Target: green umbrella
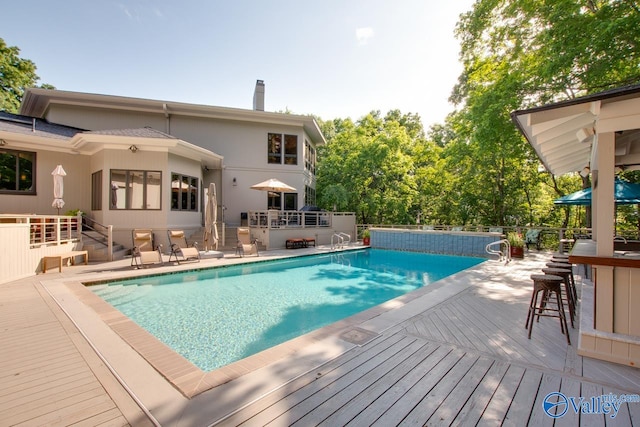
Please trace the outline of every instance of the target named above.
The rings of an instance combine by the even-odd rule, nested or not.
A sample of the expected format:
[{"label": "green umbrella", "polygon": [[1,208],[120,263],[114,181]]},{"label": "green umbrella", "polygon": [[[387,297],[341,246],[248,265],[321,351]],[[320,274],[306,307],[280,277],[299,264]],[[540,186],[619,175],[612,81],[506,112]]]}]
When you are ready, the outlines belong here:
[{"label": "green umbrella", "polygon": [[[616,178],[615,183],[614,196],[616,204],[640,204],[640,184],[631,183],[618,178]],[[588,188],[564,196],[559,198],[554,201],[554,204],[565,205],[591,205],[591,197],[592,189]]]}]

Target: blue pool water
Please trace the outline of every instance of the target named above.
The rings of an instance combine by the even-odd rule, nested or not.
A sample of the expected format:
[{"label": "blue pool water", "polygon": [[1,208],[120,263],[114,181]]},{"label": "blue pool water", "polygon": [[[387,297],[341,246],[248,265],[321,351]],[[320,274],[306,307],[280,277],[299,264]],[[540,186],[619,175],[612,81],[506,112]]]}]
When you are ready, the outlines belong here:
[{"label": "blue pool water", "polygon": [[201,369],[207,371],[215,369],[377,305],[480,263],[484,259],[371,249],[232,266],[128,280],[88,287],[94,292]]}]

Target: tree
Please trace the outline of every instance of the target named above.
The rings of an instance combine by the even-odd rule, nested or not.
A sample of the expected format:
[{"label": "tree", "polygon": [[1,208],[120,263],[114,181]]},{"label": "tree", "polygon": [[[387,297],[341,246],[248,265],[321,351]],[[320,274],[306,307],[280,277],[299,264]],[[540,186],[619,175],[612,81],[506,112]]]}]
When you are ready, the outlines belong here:
[{"label": "tree", "polygon": [[[0,37],[0,110],[4,110],[14,113],[18,111],[24,92],[25,88],[34,87],[39,78],[36,74],[36,67],[34,63],[27,59],[19,58],[20,49],[16,47],[11,47],[7,46],[4,40]],[[44,88],[54,88],[50,85],[43,85]]]},{"label": "tree", "polygon": [[329,209],[340,207],[357,213],[359,221],[363,223],[404,223],[413,222],[420,210],[420,203],[417,179],[417,166],[414,160],[414,155],[422,142],[424,133],[418,116],[413,114],[403,114],[397,110],[392,110],[383,118],[379,112],[375,111],[361,118],[357,123],[347,120],[338,119],[328,122],[321,122],[321,127],[329,143],[318,151],[319,160],[317,172],[317,185],[319,197],[319,205]]},{"label": "tree", "polygon": [[[586,94],[606,88],[640,80],[640,12],[634,1],[624,0],[559,0],[552,2],[541,0],[478,0],[471,11],[462,16],[456,31],[461,43],[461,58],[464,68],[450,99],[461,109],[455,113],[454,128],[448,130],[456,135],[445,149],[445,155],[450,156],[450,167],[455,168],[460,179],[460,201],[473,204],[478,211],[478,221],[501,224],[540,222],[550,218],[548,204],[552,198],[545,197],[551,189],[561,196],[565,185],[558,185],[554,177],[538,174],[538,159],[511,122],[509,115],[514,110]],[[465,221],[465,210],[460,208],[461,221]],[[547,203],[547,209],[540,209],[540,203]],[[569,221],[565,213],[563,225]]]}]

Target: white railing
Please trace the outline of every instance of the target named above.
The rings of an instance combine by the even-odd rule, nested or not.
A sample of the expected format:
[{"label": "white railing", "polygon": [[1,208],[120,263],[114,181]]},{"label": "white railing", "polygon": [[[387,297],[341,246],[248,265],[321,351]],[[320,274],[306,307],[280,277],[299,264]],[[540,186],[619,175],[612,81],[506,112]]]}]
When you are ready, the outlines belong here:
[{"label": "white railing", "polygon": [[253,228],[329,228],[332,224],[332,216],[336,214],[332,212],[315,212],[279,210],[267,210],[265,211],[251,211],[248,213],[249,217],[249,226]]},{"label": "white railing", "polygon": [[45,257],[80,249],[82,245],[82,216],[57,216],[0,214],[0,262],[0,283],[14,280],[36,274],[42,270],[42,259]]},{"label": "white railing", "polygon": [[28,224],[29,228],[29,246],[33,248],[44,245],[57,245],[80,241],[82,238],[81,234],[82,228],[82,216],[66,216],[24,215],[0,214],[0,223],[7,223]]}]

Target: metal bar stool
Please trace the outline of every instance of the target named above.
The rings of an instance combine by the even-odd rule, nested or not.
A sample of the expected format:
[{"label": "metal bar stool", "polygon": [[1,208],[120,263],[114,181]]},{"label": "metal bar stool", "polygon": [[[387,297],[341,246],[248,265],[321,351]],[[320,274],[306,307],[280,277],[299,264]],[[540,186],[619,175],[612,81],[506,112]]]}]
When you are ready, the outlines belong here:
[{"label": "metal bar stool", "polygon": [[573,293],[571,289],[571,285],[570,278],[571,270],[564,268],[549,268],[543,268],[542,272],[548,275],[554,275],[562,277],[564,282],[565,287],[565,291],[563,296],[566,296],[567,306],[569,309],[571,324],[572,328],[575,328],[574,324],[576,308],[576,303],[573,297]]},{"label": "metal bar stool", "polygon": [[[565,281],[562,277],[554,275],[542,274],[535,274],[530,276],[533,281],[533,290],[525,327],[528,328],[528,338],[531,339],[532,328],[536,315],[539,321],[540,316],[551,317],[558,317],[560,320],[561,332],[566,335],[568,344],[571,345],[568,327],[561,295],[561,284]],[[547,303],[550,299],[550,294],[556,294],[556,308],[549,307]],[[538,297],[541,292],[543,296],[538,304]],[[557,313],[558,314],[548,313],[548,311]]]},{"label": "metal bar stool", "polygon": [[567,261],[566,262],[562,261],[552,261],[547,263],[546,262],[546,267],[551,268],[562,268],[569,269],[571,272],[570,276],[571,284],[571,290],[574,301],[577,303],[578,298],[577,291],[573,274],[573,265]]}]

